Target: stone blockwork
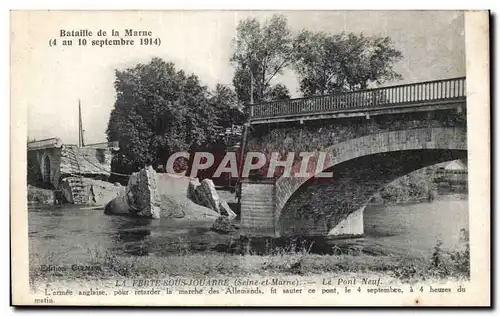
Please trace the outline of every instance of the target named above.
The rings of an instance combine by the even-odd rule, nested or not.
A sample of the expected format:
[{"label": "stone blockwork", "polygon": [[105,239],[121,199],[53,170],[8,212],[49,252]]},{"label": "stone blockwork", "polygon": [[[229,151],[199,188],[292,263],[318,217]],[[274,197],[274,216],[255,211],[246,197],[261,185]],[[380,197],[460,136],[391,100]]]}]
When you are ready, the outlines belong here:
[{"label": "stone blockwork", "polygon": [[125,192],[125,188],[119,184],[115,184],[104,181],[80,177],[65,177],[60,181],[59,188],[62,192],[65,201],[74,204],[106,205],[109,202],[116,197]]},{"label": "stone blockwork", "polygon": [[250,235],[258,235],[275,236],[276,220],[274,216],[275,200],[274,182],[244,182],[242,185],[241,209],[243,210],[241,214],[241,228],[244,233]]}]

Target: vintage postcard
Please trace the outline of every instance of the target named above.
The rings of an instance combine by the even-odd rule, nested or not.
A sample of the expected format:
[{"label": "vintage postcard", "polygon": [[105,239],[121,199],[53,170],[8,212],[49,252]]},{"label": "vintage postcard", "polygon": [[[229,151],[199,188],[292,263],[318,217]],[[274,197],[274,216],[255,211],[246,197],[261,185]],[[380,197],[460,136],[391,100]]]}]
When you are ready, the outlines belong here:
[{"label": "vintage postcard", "polygon": [[11,226],[12,304],[44,306],[74,305],[161,306],[490,306],[490,170],[489,13],[485,11],[164,11],[11,11]]}]

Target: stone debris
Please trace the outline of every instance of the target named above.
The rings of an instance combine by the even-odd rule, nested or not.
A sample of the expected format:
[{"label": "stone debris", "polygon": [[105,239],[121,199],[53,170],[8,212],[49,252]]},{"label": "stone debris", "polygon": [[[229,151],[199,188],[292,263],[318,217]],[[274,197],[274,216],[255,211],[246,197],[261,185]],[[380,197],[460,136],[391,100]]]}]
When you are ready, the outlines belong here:
[{"label": "stone debris", "polygon": [[197,203],[197,196],[196,192],[197,188],[201,185],[197,177],[189,180],[188,188],[187,193],[188,198]]},{"label": "stone debris", "polygon": [[123,186],[110,183],[105,181],[88,178],[78,177],[66,177],[60,181],[58,190],[60,190],[65,201],[74,204],[83,204],[104,205],[126,190]]},{"label": "stone debris", "polygon": [[[197,178],[192,178],[172,179],[166,176],[167,174],[157,174],[153,168],[150,166],[131,175],[126,188],[123,188],[122,192],[119,197],[113,199],[106,207],[106,214],[116,214],[131,213],[141,216],[155,218],[165,217],[166,218],[188,218],[209,219],[213,221],[222,215],[229,222],[235,218],[236,214],[232,211],[227,202],[221,199],[216,190],[212,180],[206,179],[200,182]],[[179,191],[179,185],[183,188]],[[116,185],[109,183],[113,187]],[[96,191],[93,188],[91,192]]]},{"label": "stone debris", "polygon": [[110,149],[81,148],[70,145],[64,145],[61,150],[60,171],[61,174],[67,174],[90,175],[94,176],[98,175],[105,176],[110,176],[111,168],[111,159],[112,157]]},{"label": "stone debris", "polygon": [[112,184],[108,182],[104,181],[83,178],[83,182],[88,193],[88,203],[98,205],[104,205],[111,201],[114,198],[125,192],[126,188],[120,184]]},{"label": "stone debris", "polygon": [[127,193],[129,200],[129,204],[134,212],[141,216],[156,218],[160,218],[160,203],[161,203],[156,180],[157,175],[151,165],[135,173],[130,176],[127,186]]},{"label": "stone debris", "polygon": [[113,199],[108,203],[106,205],[104,211],[105,214],[110,214],[108,215],[115,214],[113,215],[120,214],[130,214],[132,211],[129,206],[129,203],[126,194],[122,194],[117,197]]},{"label": "stone debris", "polygon": [[201,205],[205,206],[214,210],[220,214],[220,210],[219,205],[220,199],[212,180],[208,179],[205,179],[201,181],[201,185],[196,188],[196,194],[197,202]]},{"label": "stone debris", "polygon": [[190,180],[188,186],[188,198],[199,205],[207,207],[213,210],[222,215],[226,216],[230,221],[234,219],[237,215],[233,212],[226,201],[220,198],[220,197],[216,190],[212,180],[208,179],[204,179],[200,184],[199,179],[195,178]]},{"label": "stone debris", "polygon": [[221,200],[219,206],[220,206],[221,214],[228,217],[228,218],[231,222],[237,216],[231,209],[228,204],[225,200]]},{"label": "stone debris", "polygon": [[221,216],[216,219],[216,221],[212,224],[211,229],[212,230],[219,233],[231,233],[236,231],[235,227],[232,225],[230,220],[225,216]]}]

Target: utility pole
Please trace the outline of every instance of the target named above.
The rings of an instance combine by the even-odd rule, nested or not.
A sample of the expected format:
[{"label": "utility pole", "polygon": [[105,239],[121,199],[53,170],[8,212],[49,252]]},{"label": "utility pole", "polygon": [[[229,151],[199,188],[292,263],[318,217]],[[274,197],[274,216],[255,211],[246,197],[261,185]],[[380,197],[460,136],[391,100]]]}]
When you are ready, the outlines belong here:
[{"label": "utility pole", "polygon": [[83,129],[82,119],[81,110],[81,102],[79,98],[79,142],[78,146],[80,147],[84,147]]},{"label": "utility pole", "polygon": [[79,112],[78,110],[78,121],[79,125],[78,132],[78,147],[81,147],[82,140],[81,139],[81,109],[80,98],[78,101]]}]

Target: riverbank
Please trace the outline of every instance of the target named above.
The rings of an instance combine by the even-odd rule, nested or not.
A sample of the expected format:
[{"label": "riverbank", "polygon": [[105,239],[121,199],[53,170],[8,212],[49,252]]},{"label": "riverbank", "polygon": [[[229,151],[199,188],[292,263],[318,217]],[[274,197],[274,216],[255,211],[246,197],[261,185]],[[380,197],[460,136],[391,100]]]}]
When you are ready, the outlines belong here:
[{"label": "riverbank", "polygon": [[438,242],[432,255],[428,258],[410,258],[391,255],[381,256],[373,256],[360,253],[333,255],[320,255],[309,253],[308,248],[295,251],[279,250],[266,255],[214,253],[181,253],[177,255],[163,257],[153,256],[118,256],[108,251],[102,251],[88,248],[89,257],[85,260],[77,263],[68,263],[68,259],[49,252],[30,252],[30,284],[37,287],[37,284],[62,280],[102,280],[121,277],[132,278],[152,278],[185,277],[196,278],[241,277],[250,275],[269,276],[317,276],[325,274],[374,274],[408,283],[431,279],[467,279],[469,275],[469,250],[467,246],[463,251],[451,252],[442,251]]},{"label": "riverbank", "polygon": [[436,182],[434,177],[429,175],[425,169],[421,169],[397,179],[386,186],[378,193],[374,195],[370,202],[373,204],[396,204],[422,202],[431,202],[444,195],[455,194],[462,196],[467,196],[467,189],[466,185],[460,186],[454,186],[442,187]]}]

